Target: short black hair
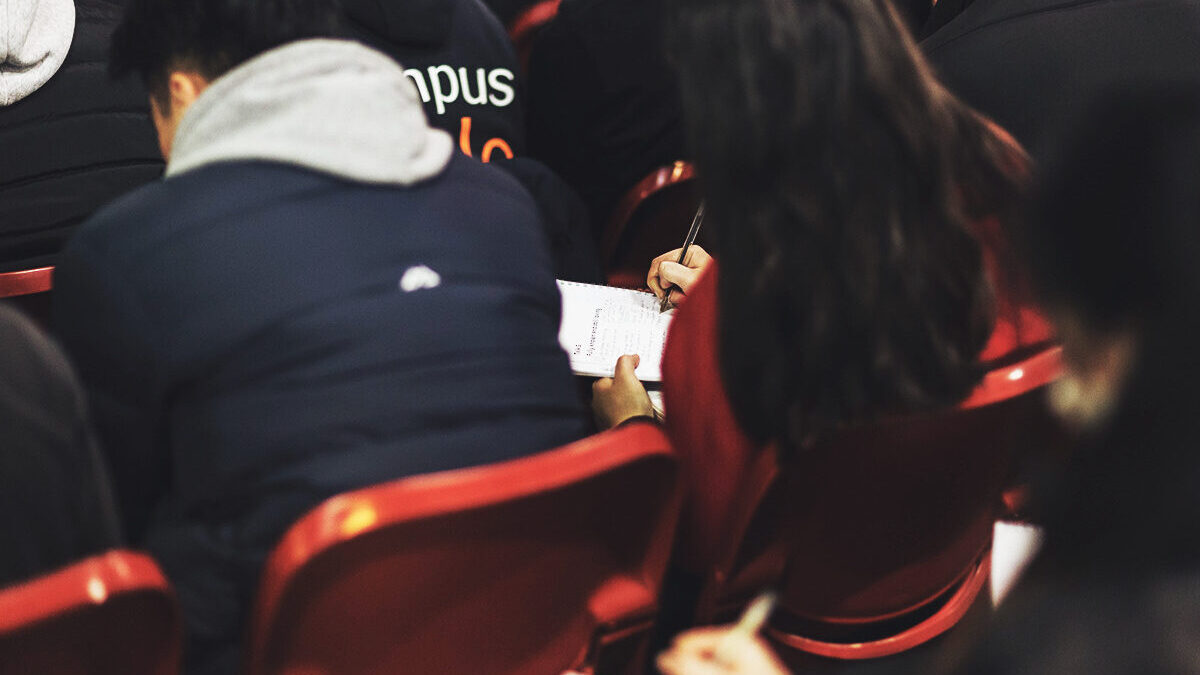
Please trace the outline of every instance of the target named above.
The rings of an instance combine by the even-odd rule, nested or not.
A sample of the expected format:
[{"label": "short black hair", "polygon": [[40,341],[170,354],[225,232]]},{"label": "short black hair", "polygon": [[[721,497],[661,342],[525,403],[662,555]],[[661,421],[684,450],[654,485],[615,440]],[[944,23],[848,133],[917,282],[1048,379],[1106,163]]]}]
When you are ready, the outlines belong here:
[{"label": "short black hair", "polygon": [[116,78],[135,72],[140,75],[148,90],[161,104],[167,103],[167,77],[172,68],[187,67],[211,80],[264,52],[296,40],[337,36],[339,31],[339,9],[337,0],[129,0],[122,20],[113,35],[110,56],[110,74]]}]

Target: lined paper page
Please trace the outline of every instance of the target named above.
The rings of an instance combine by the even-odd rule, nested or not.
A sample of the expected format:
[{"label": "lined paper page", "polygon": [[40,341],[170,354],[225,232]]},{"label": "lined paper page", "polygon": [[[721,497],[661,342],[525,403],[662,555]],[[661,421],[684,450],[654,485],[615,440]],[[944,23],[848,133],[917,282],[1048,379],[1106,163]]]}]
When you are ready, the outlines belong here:
[{"label": "lined paper page", "polygon": [[575,374],[598,377],[612,377],[617,359],[623,354],[638,354],[641,360],[636,373],[642,381],[661,381],[661,362],[667,331],[675,310],[659,313],[659,299],[647,292],[571,282],[560,281],[558,285],[562,298],[563,309],[559,337],[560,344],[570,357],[571,367]]}]

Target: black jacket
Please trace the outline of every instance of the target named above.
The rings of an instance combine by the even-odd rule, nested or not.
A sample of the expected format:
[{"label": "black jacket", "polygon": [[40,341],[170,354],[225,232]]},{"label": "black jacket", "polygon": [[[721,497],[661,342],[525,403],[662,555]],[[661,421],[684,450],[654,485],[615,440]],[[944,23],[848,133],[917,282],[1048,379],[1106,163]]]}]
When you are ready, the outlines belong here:
[{"label": "black jacket", "polygon": [[976,0],[920,44],[938,74],[952,92],[1011,132],[1038,159],[1044,159],[1066,129],[1103,91],[1124,85],[1171,81],[1200,83],[1200,2],[1192,0]]},{"label": "black jacket", "polygon": [[123,3],[117,0],[76,0],[76,23],[73,41],[62,67],[45,85],[24,99],[0,109],[0,215],[0,271],[52,264],[57,253],[76,225],[102,205],[161,174],[162,163],[149,114],[146,94],[138,82],[128,79],[112,83],[107,75],[107,52],[110,35],[117,22]]},{"label": "black jacket", "polygon": [[0,551],[0,586],[22,581],[116,546],[119,542],[116,517],[107,477],[90,428],[83,393],[61,351],[28,320],[6,305],[0,305],[0,433]]}]

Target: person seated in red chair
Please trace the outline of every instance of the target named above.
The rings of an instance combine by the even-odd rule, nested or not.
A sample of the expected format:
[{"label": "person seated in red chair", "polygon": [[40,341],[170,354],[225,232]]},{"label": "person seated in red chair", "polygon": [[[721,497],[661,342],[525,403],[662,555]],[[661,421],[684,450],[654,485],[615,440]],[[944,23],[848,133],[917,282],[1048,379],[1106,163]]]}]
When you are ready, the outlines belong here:
[{"label": "person seated in red chair", "polygon": [[[1200,300],[1200,255],[1195,234],[1200,218],[1194,187],[1200,180],[1200,88],[1143,87],[1104,96],[1052,159],[1023,235],[1037,289],[1061,333],[1065,371],[1049,397],[1056,412],[1082,431],[1070,463],[1041,483],[1033,498],[1046,534],[1041,550],[1010,596],[970,640],[924,656],[851,671],[875,675],[977,673],[998,675],[1107,674],[1194,672],[1200,575],[1200,500],[1195,489],[1200,460],[1195,448],[1200,426],[1197,380],[1200,362],[1195,346]],[[779,674],[787,672],[763,639],[751,640],[727,626],[697,629],[682,636],[657,661],[664,675]]]},{"label": "person seated in red chair", "polygon": [[0,393],[0,537],[0,587],[18,583],[120,545],[120,531],[108,476],[91,427],[85,395],[63,352],[28,319],[7,305],[0,304]]},{"label": "person seated in red chair", "polygon": [[113,63],[118,72],[137,72],[146,83],[167,166],[165,179],[132,193],[89,219],[67,246],[56,274],[55,318],[61,337],[87,385],[131,542],[152,551],[178,591],[187,625],[186,659],[190,673],[235,671],[242,628],[265,556],[292,521],[329,496],[400,477],[496,462],[546,450],[583,437],[588,429],[566,355],[557,342],[561,303],[536,205],[512,176],[460,153],[448,133],[429,127],[414,83],[391,57],[357,43],[338,39],[338,4],[332,0],[131,0],[113,41]]},{"label": "person seated in red chair", "polygon": [[[664,362],[666,425],[682,461],[690,496],[681,525],[681,563],[700,574],[715,558],[735,490],[755,457],[769,445],[796,456],[843,425],[953,406],[970,392],[984,372],[980,362],[1051,337],[1041,317],[1017,311],[995,240],[1012,221],[1026,176],[1023,154],[1006,137],[938,85],[890,6],[882,2],[715,2],[690,4],[681,1],[671,8],[672,33],[689,131],[706,195],[717,264],[694,246],[683,268],[669,260],[677,251],[656,259],[647,281],[653,290],[684,302],[670,332]],[[629,375],[598,383],[595,404],[601,423],[613,424],[650,410],[640,384]]]}]

